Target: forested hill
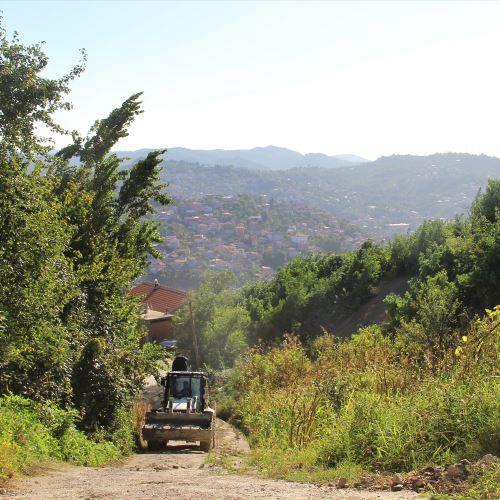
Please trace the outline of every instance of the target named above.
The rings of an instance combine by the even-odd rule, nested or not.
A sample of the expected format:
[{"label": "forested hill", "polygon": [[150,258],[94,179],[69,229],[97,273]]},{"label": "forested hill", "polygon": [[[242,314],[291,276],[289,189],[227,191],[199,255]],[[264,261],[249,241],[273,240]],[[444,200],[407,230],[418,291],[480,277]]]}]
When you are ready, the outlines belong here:
[{"label": "forested hill", "polygon": [[282,171],[262,172],[228,166],[207,167],[183,162],[169,161],[167,152],[166,168],[162,172],[163,180],[170,182],[172,194],[178,198],[200,198],[208,193],[234,195],[240,193],[250,193],[268,196],[280,201],[288,201],[325,210],[337,217],[367,228],[373,238],[383,238],[400,231],[414,230],[426,219],[452,219],[458,214],[466,214],[479,189],[485,187],[488,178],[497,178],[500,174],[500,159],[488,156],[451,153],[426,156],[395,155],[358,165],[333,169],[319,168],[299,168]]},{"label": "forested hill", "polygon": [[[230,277],[210,276],[192,301],[194,322],[201,333],[198,344],[207,364],[223,369],[237,361],[234,371],[224,371],[217,409],[241,423],[251,437],[257,463],[279,477],[296,478],[297,471],[311,470],[324,478],[325,471],[335,469],[339,475],[358,466],[373,471],[390,470],[421,471],[421,481],[409,483],[414,490],[440,487],[429,482],[429,470],[441,469],[453,483],[445,491],[450,492],[460,482],[450,471],[463,470],[461,492],[465,491],[466,465],[500,453],[498,357],[500,350],[500,180],[491,180],[470,208],[470,216],[454,222],[430,221],[422,225],[414,234],[396,237],[386,246],[367,241],[354,252],[298,257],[279,269],[273,280],[254,283],[237,292],[227,287]],[[498,462],[489,471],[481,466],[472,486],[476,490],[459,498],[489,499],[498,492]],[[178,344],[192,348],[191,315],[185,309],[178,316]]]},{"label": "forested hill", "polygon": [[[268,146],[242,150],[226,150],[222,149],[206,150],[196,150],[177,147],[168,149],[168,158],[172,161],[183,161],[207,166],[226,165],[260,171],[281,170],[299,167],[311,167],[334,168],[366,162],[364,158],[351,154],[332,156],[321,153],[309,153],[304,155],[296,151],[274,146]],[[145,158],[152,149],[142,149],[134,151],[117,151],[118,156],[131,158],[135,160]]]},{"label": "forested hill", "polygon": [[[245,346],[279,341],[285,332],[297,335],[304,341],[314,339],[326,331],[338,335],[349,336],[360,327],[389,320],[383,331],[391,334],[401,327],[412,341],[427,346],[438,340],[441,346],[461,338],[457,331],[465,335],[469,319],[500,303],[500,180],[490,180],[485,190],[472,204],[469,216],[453,222],[427,221],[412,234],[396,236],[386,246],[366,241],[356,251],[299,256],[280,268],[272,279],[252,283],[235,292],[229,288],[234,279],[230,273],[215,274],[206,278],[193,302],[195,321],[199,329],[204,361],[219,368],[232,364],[237,357],[236,352]],[[190,317],[185,311],[180,313],[177,333],[183,347],[189,350],[191,343]]]}]

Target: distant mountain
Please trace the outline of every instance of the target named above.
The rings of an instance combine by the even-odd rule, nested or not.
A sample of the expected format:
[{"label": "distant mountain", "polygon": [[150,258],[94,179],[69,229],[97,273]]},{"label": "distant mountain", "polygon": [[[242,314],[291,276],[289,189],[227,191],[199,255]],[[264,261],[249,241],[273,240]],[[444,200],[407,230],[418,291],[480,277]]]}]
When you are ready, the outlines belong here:
[{"label": "distant mountain", "polygon": [[[169,161],[196,163],[207,166],[223,165],[262,171],[275,170],[282,170],[300,167],[305,168],[310,167],[335,168],[363,163],[369,161],[358,156],[350,155],[329,156],[321,153],[310,153],[305,155],[289,149],[271,146],[242,150],[225,150],[221,149],[211,150],[193,150],[179,147],[169,148],[165,158]],[[134,160],[144,157],[153,149],[141,149],[136,151],[117,151],[118,156],[126,156]]]},{"label": "distant mountain", "polygon": [[346,154],[344,155],[336,155],[335,157],[341,160],[343,160],[349,162],[358,164],[362,163],[366,163],[370,161],[360,156],[350,154]]}]

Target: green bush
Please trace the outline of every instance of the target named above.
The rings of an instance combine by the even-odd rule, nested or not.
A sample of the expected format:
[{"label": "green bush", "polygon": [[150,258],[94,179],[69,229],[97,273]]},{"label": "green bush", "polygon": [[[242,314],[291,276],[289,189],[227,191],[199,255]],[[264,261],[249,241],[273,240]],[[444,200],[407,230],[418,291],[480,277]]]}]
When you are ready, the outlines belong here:
[{"label": "green bush", "polygon": [[320,462],[332,466],[345,461],[352,461],[373,470],[410,470],[434,463],[451,463],[466,457],[473,460],[487,453],[497,453],[500,449],[500,404],[498,400],[498,382],[494,379],[470,382],[451,382],[433,378],[410,393],[390,398],[383,397],[372,392],[355,392],[349,402],[344,405],[330,432],[323,441]]},{"label": "green bush", "polygon": [[347,342],[329,335],[315,339],[306,349],[296,337],[287,337],[282,345],[267,350],[253,349],[224,382],[225,389],[233,398],[232,407],[238,409],[243,427],[249,431],[254,461],[260,468],[280,477],[288,477],[296,469],[313,479],[322,475],[333,477],[344,467],[370,472],[385,471],[410,471],[430,465],[442,465],[454,463],[464,458],[475,460],[488,453],[500,453],[500,419],[499,380],[494,377],[500,346],[500,305],[481,318],[473,320],[456,347],[443,345],[438,353],[433,345],[415,356],[415,352],[401,348],[401,339],[385,336],[380,327],[374,326],[362,329]]},{"label": "green bush", "polygon": [[0,398],[0,480],[19,472],[27,472],[32,466],[54,461],[66,461],[77,465],[98,466],[117,459],[121,456],[122,450],[114,444],[109,442],[94,442],[87,438],[84,433],[75,428],[76,412],[63,410],[52,404],[40,404],[27,399],[16,396],[5,396]]},{"label": "green bush", "polygon": [[57,444],[57,439],[53,437],[49,430],[37,419],[35,413],[29,408],[30,402],[19,397],[12,396],[0,398],[0,478],[4,477],[18,471],[22,472],[35,463],[45,462],[52,458],[60,458],[60,450]]},{"label": "green bush", "polygon": [[71,426],[64,434],[61,438],[58,444],[61,454],[63,460],[79,465],[92,466],[99,466],[117,459],[122,456],[119,447],[110,442],[103,442],[97,443],[88,439],[83,432],[79,431],[75,428]]}]

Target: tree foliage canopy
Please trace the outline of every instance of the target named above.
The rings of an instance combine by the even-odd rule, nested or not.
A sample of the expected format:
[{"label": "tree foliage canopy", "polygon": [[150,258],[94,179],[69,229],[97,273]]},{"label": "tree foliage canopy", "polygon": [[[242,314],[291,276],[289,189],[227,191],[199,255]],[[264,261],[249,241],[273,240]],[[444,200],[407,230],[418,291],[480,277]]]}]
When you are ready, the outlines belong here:
[{"label": "tree foliage canopy", "polygon": [[156,224],[146,217],[154,211],[154,205],[165,205],[170,201],[160,180],[160,151],[153,152],[126,170],[111,150],[118,140],[128,135],[128,127],[140,111],[140,93],[134,94],[105,118],[97,121],[84,139],[74,131],[71,144],[54,154],[49,151],[50,141],[38,136],[36,128],[42,126],[51,133],[68,133],[53,120],[55,111],[72,108],[65,99],[71,81],[83,71],[85,60],[60,79],[47,79],[41,74],[49,62],[41,44],[24,46],[16,35],[10,42],[2,29],[0,37],[0,394],[13,393],[37,400],[52,400],[65,407],[75,406],[80,413],[82,427],[91,432],[114,435],[123,423],[123,416],[141,387],[145,373],[150,372],[160,352],[150,345],[140,347],[144,331],[139,321],[137,302],[125,292],[144,271],[149,255],[156,255],[154,244],[160,240]]}]

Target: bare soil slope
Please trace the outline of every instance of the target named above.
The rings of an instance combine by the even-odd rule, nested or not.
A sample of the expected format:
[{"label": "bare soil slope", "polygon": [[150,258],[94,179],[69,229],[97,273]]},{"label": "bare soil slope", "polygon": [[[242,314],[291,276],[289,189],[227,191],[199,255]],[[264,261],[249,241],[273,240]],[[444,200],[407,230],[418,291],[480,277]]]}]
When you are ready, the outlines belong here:
[{"label": "bare soil slope", "polygon": [[371,324],[381,324],[388,320],[385,311],[385,307],[383,301],[388,294],[393,293],[400,295],[404,294],[408,289],[408,275],[394,278],[382,280],[374,291],[374,296],[372,297],[356,311],[350,312],[334,321],[330,324],[328,329],[337,336],[346,338],[355,333],[359,328],[367,326]]}]

